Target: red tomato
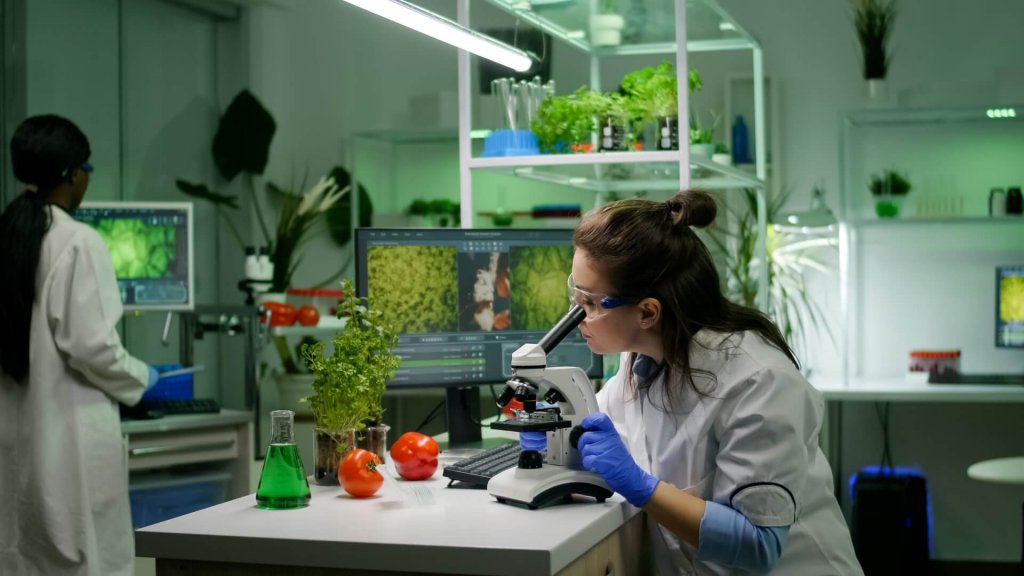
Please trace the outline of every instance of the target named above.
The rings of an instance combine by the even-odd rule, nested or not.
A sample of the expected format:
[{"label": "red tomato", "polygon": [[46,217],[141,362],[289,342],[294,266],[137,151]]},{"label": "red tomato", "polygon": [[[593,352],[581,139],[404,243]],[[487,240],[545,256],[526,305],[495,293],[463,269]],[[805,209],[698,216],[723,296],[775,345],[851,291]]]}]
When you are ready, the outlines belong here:
[{"label": "red tomato", "polygon": [[431,477],[437,469],[439,448],[437,442],[430,436],[417,432],[406,432],[391,446],[390,453],[400,476],[407,480],[423,480]]},{"label": "red tomato", "polygon": [[355,498],[365,498],[373,495],[379,490],[385,480],[376,467],[383,465],[379,457],[372,452],[357,448],[347,453],[339,465],[338,472],[339,483],[349,495]]},{"label": "red tomato", "polygon": [[270,326],[289,326],[295,323],[298,313],[295,307],[289,304],[278,302],[267,301],[260,304],[261,307],[271,312]]},{"label": "red tomato", "polygon": [[313,326],[318,325],[320,318],[320,313],[314,306],[306,304],[300,307],[297,312],[297,317],[298,323],[304,326]]}]

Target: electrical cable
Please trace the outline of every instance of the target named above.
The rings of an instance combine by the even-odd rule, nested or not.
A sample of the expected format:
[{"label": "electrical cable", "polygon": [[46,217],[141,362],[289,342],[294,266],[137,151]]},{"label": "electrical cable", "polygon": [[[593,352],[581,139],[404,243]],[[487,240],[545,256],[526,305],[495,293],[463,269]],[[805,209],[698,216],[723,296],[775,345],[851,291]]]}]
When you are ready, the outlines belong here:
[{"label": "electrical cable", "polygon": [[424,419],[415,429],[418,432],[422,432],[423,428],[431,422],[440,414],[441,410],[445,405],[446,400],[443,400],[433,408],[427,415]]},{"label": "electrical cable", "polygon": [[893,466],[890,441],[889,427],[890,404],[888,401],[883,403],[875,403],[875,411],[881,427],[883,439],[883,450],[880,462],[880,469],[891,470]]}]

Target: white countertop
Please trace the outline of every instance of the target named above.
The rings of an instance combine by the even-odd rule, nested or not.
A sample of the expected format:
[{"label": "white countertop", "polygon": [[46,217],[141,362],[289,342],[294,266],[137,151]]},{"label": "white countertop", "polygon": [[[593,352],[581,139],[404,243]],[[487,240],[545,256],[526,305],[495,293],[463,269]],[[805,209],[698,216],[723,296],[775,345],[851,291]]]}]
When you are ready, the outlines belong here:
[{"label": "white countertop", "polygon": [[938,402],[1024,402],[1024,386],[1010,385],[935,384],[922,383],[909,381],[903,377],[855,377],[845,384],[840,377],[817,377],[809,379],[813,386],[821,392],[826,400]]},{"label": "white countertop", "polygon": [[[603,503],[580,497],[579,502],[532,510],[499,503],[483,489],[446,488],[448,481],[439,470],[431,480],[417,482],[387,481],[375,497],[353,500],[340,488],[311,485],[312,499],[309,507],[293,510],[270,511],[257,509],[253,494],[136,531],[136,555],[144,557],[372,570],[439,572],[455,574],[499,575],[552,574],[562,569],[620,527],[638,511],[616,495]],[[422,505],[414,498],[402,498],[414,488],[432,496],[435,503]]]}]

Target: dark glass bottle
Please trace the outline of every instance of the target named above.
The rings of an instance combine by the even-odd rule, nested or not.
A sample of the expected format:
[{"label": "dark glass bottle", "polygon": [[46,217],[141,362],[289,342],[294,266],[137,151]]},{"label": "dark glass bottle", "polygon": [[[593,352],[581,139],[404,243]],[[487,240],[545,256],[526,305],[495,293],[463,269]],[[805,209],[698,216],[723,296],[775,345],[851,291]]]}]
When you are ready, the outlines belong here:
[{"label": "dark glass bottle", "polygon": [[1006,198],[1006,213],[1009,215],[1021,215],[1024,210],[1022,207],[1022,194],[1021,187],[1017,186],[1008,188]]}]

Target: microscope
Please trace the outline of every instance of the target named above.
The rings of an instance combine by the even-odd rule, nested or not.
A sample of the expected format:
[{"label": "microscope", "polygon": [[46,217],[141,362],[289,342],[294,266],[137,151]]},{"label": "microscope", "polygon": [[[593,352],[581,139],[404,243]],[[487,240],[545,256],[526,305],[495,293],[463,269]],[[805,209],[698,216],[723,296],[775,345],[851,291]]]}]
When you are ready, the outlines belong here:
[{"label": "microscope", "polygon": [[[517,432],[542,431],[547,433],[547,449],[545,457],[538,451],[525,450],[520,453],[518,465],[497,474],[488,482],[486,490],[500,502],[521,505],[534,509],[551,504],[571,501],[573,493],[588,496],[602,502],[613,493],[598,474],[584,470],[576,442],[583,429],[578,426],[584,417],[598,410],[597,400],[590,380],[584,371],[577,367],[547,367],[547,354],[578,326],[585,316],[585,312],[575,304],[538,343],[523,345],[513,353],[511,364],[513,374],[497,403],[503,408],[515,398],[523,403],[523,409],[516,412],[516,418],[492,423],[491,428]],[[542,389],[546,390],[539,404],[537,394]]]}]

